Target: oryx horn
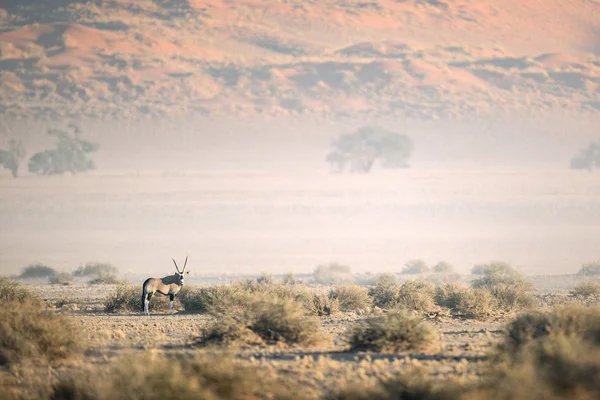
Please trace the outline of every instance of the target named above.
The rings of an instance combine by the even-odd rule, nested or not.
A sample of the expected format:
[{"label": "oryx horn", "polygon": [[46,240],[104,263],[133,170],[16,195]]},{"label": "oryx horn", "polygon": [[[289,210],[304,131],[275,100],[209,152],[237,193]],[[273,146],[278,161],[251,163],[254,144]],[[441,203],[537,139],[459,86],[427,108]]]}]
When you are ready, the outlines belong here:
[{"label": "oryx horn", "polygon": [[[172,259],[175,265],[176,269],[178,273],[182,273],[180,272],[175,260],[173,259]],[[187,262],[187,259],[186,260]]]},{"label": "oryx horn", "polygon": [[183,274],[185,270],[185,268],[187,264],[188,257],[187,255],[184,263],[184,266],[181,272]]}]

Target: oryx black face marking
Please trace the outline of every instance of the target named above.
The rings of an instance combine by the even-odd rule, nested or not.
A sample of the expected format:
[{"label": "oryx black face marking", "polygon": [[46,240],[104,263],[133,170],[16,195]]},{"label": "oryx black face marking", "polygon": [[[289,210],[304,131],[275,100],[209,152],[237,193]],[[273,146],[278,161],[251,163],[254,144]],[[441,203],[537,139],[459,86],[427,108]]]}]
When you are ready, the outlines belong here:
[{"label": "oryx black face marking", "polygon": [[188,257],[186,256],[183,269],[180,272],[175,260],[173,259],[177,272],[171,275],[161,278],[150,278],[145,281],[142,288],[142,301],[141,306],[142,310],[145,314],[150,315],[148,306],[150,300],[155,293],[158,293],[164,296],[169,296],[170,300],[170,311],[173,315],[173,305],[174,299],[181,289],[184,281],[185,268],[187,264]]}]

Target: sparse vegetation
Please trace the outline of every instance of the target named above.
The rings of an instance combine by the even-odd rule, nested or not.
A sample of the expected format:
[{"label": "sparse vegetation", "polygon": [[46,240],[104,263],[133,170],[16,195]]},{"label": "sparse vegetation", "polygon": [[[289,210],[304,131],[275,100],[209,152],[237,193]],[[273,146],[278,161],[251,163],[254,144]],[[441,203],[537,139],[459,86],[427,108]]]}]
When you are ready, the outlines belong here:
[{"label": "sparse vegetation", "polygon": [[313,274],[315,283],[318,283],[327,285],[336,284],[340,284],[349,283],[353,280],[351,268],[349,266],[343,265],[336,263],[332,263],[327,265],[319,265],[315,270]]},{"label": "sparse vegetation", "polygon": [[437,310],[434,299],[436,290],[435,285],[426,281],[409,280],[401,284],[394,305],[396,307],[411,311],[424,312],[429,312]]},{"label": "sparse vegetation", "polygon": [[383,309],[392,308],[396,303],[400,287],[400,286],[394,274],[386,273],[381,276],[376,282],[374,287],[369,290],[369,295],[372,297],[374,305]]},{"label": "sparse vegetation", "polygon": [[49,129],[48,134],[57,138],[57,143],[55,148],[36,153],[29,160],[29,172],[41,175],[61,175],[67,172],[74,174],[95,169],[93,161],[89,158],[88,154],[98,150],[98,145],[90,141],[80,138],[81,132],[80,128],[73,124],[69,124],[69,131],[57,129]]},{"label": "sparse vegetation", "polygon": [[577,274],[578,275],[584,277],[596,276],[600,276],[600,261],[594,261],[596,262],[592,262],[584,264],[583,264]]},{"label": "sparse vegetation", "polygon": [[186,311],[190,311],[204,313],[212,313],[216,315],[239,310],[245,306],[249,300],[249,293],[239,284],[232,284],[228,285],[214,285],[200,288],[187,286],[183,287],[178,296]]},{"label": "sparse vegetation", "polygon": [[422,274],[429,273],[432,269],[422,260],[409,260],[405,265],[401,273],[409,275]]},{"label": "sparse vegetation", "polygon": [[451,264],[444,261],[440,261],[433,267],[433,271],[434,273],[445,274],[450,274],[455,273],[454,268]]},{"label": "sparse vegetation", "polygon": [[45,278],[49,278],[53,277],[57,275],[57,271],[53,268],[49,266],[42,264],[33,264],[24,268],[21,273],[19,277],[21,279],[32,279]]},{"label": "sparse vegetation", "polygon": [[294,285],[298,283],[299,283],[294,274],[292,273],[288,273],[284,275],[283,280],[283,285]]},{"label": "sparse vegetation", "polygon": [[73,270],[73,276],[78,277],[97,277],[101,275],[114,275],[118,274],[118,268],[108,263],[93,262],[89,262],[82,266],[78,267],[74,272]]},{"label": "sparse vegetation", "polygon": [[328,298],[339,301],[340,309],[345,312],[351,311],[360,313],[369,311],[372,305],[372,301],[369,296],[369,292],[367,288],[361,287],[354,285],[347,285],[343,286],[339,286],[331,290]]},{"label": "sparse vegetation", "polygon": [[71,273],[65,272],[61,272],[57,274],[56,275],[49,278],[49,282],[52,284],[68,285],[72,283],[73,281],[73,277]]},{"label": "sparse vegetation", "polygon": [[450,283],[437,288],[435,298],[436,304],[449,309],[455,315],[462,318],[482,319],[486,319],[492,316],[496,310],[497,306],[497,301],[489,290],[485,289],[479,289],[467,288],[458,283]]},{"label": "sparse vegetation", "polygon": [[379,159],[383,168],[407,168],[410,156],[414,147],[412,141],[408,136],[396,133],[380,127],[372,126],[365,126],[352,133],[343,134],[332,143],[332,151],[325,158],[337,171],[342,172],[348,165],[351,172],[360,173],[369,173]]},{"label": "sparse vegetation", "polygon": [[257,283],[267,285],[271,285],[275,283],[275,279],[273,275],[268,273],[262,273],[257,279]]},{"label": "sparse vegetation", "polygon": [[306,311],[301,305],[293,301],[284,299],[273,299],[266,296],[255,296],[246,305],[244,309],[225,314],[212,325],[204,330],[199,340],[200,344],[215,343],[226,344],[242,341],[241,344],[255,343],[257,338],[266,343],[303,344],[311,344],[320,340],[319,333],[319,324],[317,320],[307,316]]},{"label": "sparse vegetation", "polygon": [[404,311],[397,311],[387,313],[382,316],[359,322],[349,330],[349,340],[350,350],[355,351],[385,351],[398,352],[412,350],[423,350],[430,346],[433,342],[435,338],[435,332],[429,325]]},{"label": "sparse vegetation", "polygon": [[21,162],[25,155],[26,151],[21,141],[17,141],[11,138],[8,145],[8,150],[0,149],[0,167],[10,170],[13,178],[17,178],[19,169]]},{"label": "sparse vegetation", "polygon": [[50,312],[42,301],[16,283],[6,280],[0,280],[0,298],[2,302],[0,309],[0,366],[10,366],[28,360],[45,361],[52,362],[69,357],[79,349],[81,343],[77,330],[67,318]]},{"label": "sparse vegetation", "polygon": [[147,355],[123,360],[103,374],[100,380],[97,375],[87,372],[64,377],[53,387],[49,397],[56,399],[86,399],[97,400],[120,399],[142,399],[153,400],[177,398],[186,399],[236,400],[255,399],[280,399],[305,398],[293,380],[273,376],[263,371],[227,356],[216,354],[204,354],[190,359],[185,357],[156,360]]},{"label": "sparse vegetation", "polygon": [[591,297],[600,296],[600,282],[588,279],[581,281],[576,284],[571,292],[572,296],[580,298],[587,299]]},{"label": "sparse vegetation", "polygon": [[512,268],[509,264],[501,262],[492,262],[494,263],[482,266],[483,276],[473,281],[472,286],[476,289],[484,289],[489,290],[496,300],[498,307],[506,311],[511,311],[520,308],[525,308],[530,307],[534,304],[534,300],[530,292],[533,289],[531,283],[520,273]]},{"label": "sparse vegetation", "polygon": [[309,291],[297,294],[296,299],[303,307],[308,314],[318,316],[323,316],[334,315],[340,312],[341,307],[339,299],[331,297],[324,293],[317,293]]}]

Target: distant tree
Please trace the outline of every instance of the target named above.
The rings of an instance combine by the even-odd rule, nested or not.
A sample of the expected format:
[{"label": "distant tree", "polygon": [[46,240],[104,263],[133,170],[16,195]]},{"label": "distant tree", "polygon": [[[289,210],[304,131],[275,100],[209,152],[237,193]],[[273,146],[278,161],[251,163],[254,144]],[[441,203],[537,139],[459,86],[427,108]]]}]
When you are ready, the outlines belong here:
[{"label": "distant tree", "polygon": [[407,168],[409,159],[414,147],[412,141],[408,136],[390,131],[376,126],[365,126],[352,133],[343,134],[332,143],[333,149],[325,159],[340,172],[344,171],[348,166],[351,172],[360,173],[369,173],[378,159],[384,168]]},{"label": "distant tree", "polygon": [[591,143],[587,148],[580,150],[578,154],[571,159],[570,164],[571,169],[585,169],[591,171],[595,168],[600,168],[600,140],[599,142]]},{"label": "distant tree", "polygon": [[89,158],[88,154],[98,150],[98,144],[80,138],[81,131],[76,125],[70,124],[69,131],[54,129],[49,130],[48,134],[56,137],[58,141],[55,148],[36,153],[29,160],[29,171],[41,175],[61,175],[67,172],[74,174],[95,169],[93,161]]},{"label": "distant tree", "polygon": [[11,171],[13,178],[18,178],[18,171],[20,164],[26,153],[25,149],[21,141],[17,141],[12,138],[9,142],[9,146],[8,150],[0,149],[0,165],[7,169]]},{"label": "distant tree", "polygon": [[417,274],[422,274],[431,272],[431,268],[422,260],[418,259],[413,259],[415,260],[410,260],[406,262],[401,274],[406,274],[410,275]]}]

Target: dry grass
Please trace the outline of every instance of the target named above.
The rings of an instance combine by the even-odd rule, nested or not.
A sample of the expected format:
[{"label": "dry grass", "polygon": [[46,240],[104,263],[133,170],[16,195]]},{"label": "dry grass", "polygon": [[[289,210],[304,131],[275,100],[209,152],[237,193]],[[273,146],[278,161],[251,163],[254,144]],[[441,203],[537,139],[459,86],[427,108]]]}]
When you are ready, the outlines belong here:
[{"label": "dry grass", "polygon": [[400,286],[394,306],[411,311],[415,311],[420,313],[425,312],[429,312],[437,310],[437,307],[434,300],[436,289],[435,285],[427,281],[409,280],[400,285]]},{"label": "dry grass", "polygon": [[336,284],[340,284],[351,283],[353,280],[352,271],[350,267],[348,266],[335,263],[330,264],[317,266],[313,274],[314,280],[316,283],[328,285]]},{"label": "dry grass", "polygon": [[476,289],[488,289],[497,301],[497,306],[506,311],[513,311],[522,308],[526,308],[530,307],[534,304],[534,300],[531,294],[532,286],[525,276],[512,268],[509,264],[501,262],[493,262],[489,264],[481,266],[483,276],[473,281],[472,286]]},{"label": "dry grass", "polygon": [[61,272],[56,275],[49,278],[49,283],[53,284],[68,285],[72,283],[73,281],[73,277],[71,273],[65,272]]},{"label": "dry grass", "polygon": [[[55,314],[48,309],[43,302],[17,284],[3,281],[0,284],[0,297],[3,305],[0,309],[0,366],[11,366],[27,360],[45,361],[52,362],[67,358],[79,350],[81,345],[78,331],[66,317]],[[15,294],[14,298],[9,296]]]},{"label": "dry grass", "polygon": [[217,343],[222,344],[255,344],[260,341],[269,344],[277,343],[310,345],[319,342],[322,338],[319,332],[319,320],[306,315],[306,310],[298,303],[290,300],[270,298],[266,296],[253,297],[243,310],[230,313],[223,316],[203,331],[198,343],[203,344]]},{"label": "dry grass", "polygon": [[354,312],[363,313],[369,311],[372,306],[372,301],[369,296],[369,292],[367,288],[361,287],[354,285],[348,285],[344,286],[341,286],[331,289],[329,296],[330,299],[338,301],[341,311],[348,312]]},{"label": "dry grass", "polygon": [[225,355],[216,354],[198,356],[192,359],[180,358],[165,358],[157,359],[150,356],[136,357],[122,361],[102,374],[101,379],[95,374],[88,371],[62,378],[51,390],[50,399],[88,399],[92,400],[129,399],[161,400],[166,399],[206,399],[210,400],[229,399],[278,399],[305,398],[293,380],[276,377],[254,367],[246,365]]},{"label": "dry grass", "polygon": [[596,297],[600,296],[600,283],[596,281],[587,279],[589,280],[584,280],[577,283],[574,287],[570,294],[574,297],[580,298],[587,299],[591,297]]},{"label": "dry grass", "polygon": [[374,286],[369,290],[369,294],[373,300],[374,305],[383,309],[392,308],[396,303],[396,302],[400,288],[400,286],[394,274],[388,273],[382,275],[376,282]]},{"label": "dry grass", "polygon": [[454,282],[438,287],[436,290],[435,301],[439,306],[450,309],[453,314],[461,318],[486,319],[490,317],[495,313],[497,306],[497,302],[490,291],[483,289],[477,289],[467,288],[459,283]]},{"label": "dry grass", "polygon": [[435,339],[436,335],[432,327],[418,318],[414,317],[404,311],[397,311],[387,313],[382,316],[369,319],[360,322],[350,329],[348,334],[349,338],[350,351],[389,351],[396,352],[414,350],[422,350],[431,346]]}]

